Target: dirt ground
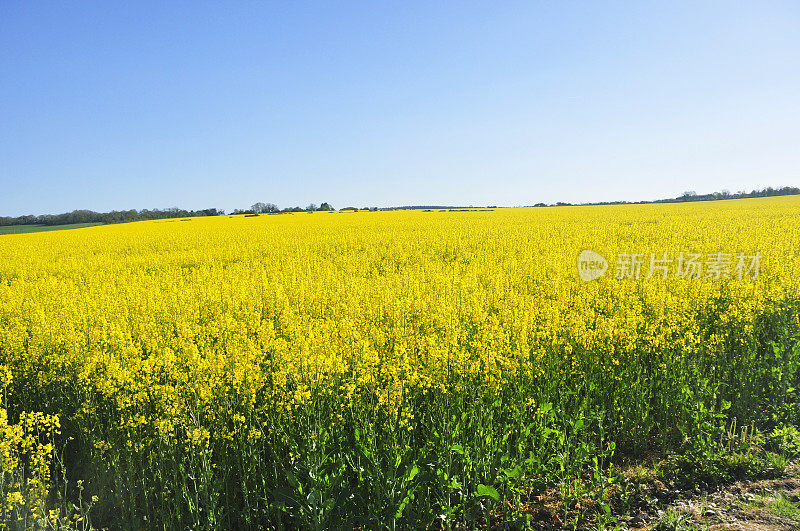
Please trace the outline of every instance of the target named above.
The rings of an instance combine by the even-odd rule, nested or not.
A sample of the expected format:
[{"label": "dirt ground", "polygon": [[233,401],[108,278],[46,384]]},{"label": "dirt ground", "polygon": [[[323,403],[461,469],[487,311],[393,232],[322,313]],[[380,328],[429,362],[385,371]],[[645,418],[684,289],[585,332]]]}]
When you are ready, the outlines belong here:
[{"label": "dirt ground", "polygon": [[[686,492],[653,486],[651,503],[641,512],[622,522],[622,528],[650,530],[707,530],[712,531],[735,530],[787,531],[800,529],[800,463],[794,462],[788,466],[785,476],[779,478],[754,481],[741,481],[722,487],[715,492],[705,493],[693,491]],[[672,512],[673,519],[669,517],[666,512]]]}]

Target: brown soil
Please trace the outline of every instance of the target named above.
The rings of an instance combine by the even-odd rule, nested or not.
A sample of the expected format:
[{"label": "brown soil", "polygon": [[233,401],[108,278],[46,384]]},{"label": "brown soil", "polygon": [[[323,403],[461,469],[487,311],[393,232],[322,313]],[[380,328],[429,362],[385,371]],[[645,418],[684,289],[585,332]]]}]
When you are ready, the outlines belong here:
[{"label": "brown soil", "polygon": [[714,492],[708,493],[674,493],[675,500],[653,511],[647,511],[640,519],[633,518],[623,523],[622,528],[639,528],[645,530],[656,530],[665,510],[676,509],[689,516],[688,520],[682,529],[718,531],[726,530],[783,531],[800,530],[800,464],[794,461],[787,469],[786,473],[780,478],[754,481],[741,481],[725,486]]}]

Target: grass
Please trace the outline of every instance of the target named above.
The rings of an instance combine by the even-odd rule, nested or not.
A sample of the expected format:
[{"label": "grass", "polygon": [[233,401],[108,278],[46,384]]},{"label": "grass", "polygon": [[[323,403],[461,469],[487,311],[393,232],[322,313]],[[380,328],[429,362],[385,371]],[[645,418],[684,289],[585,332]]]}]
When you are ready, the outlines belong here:
[{"label": "grass", "polygon": [[0,235],[9,234],[16,234],[40,232],[58,230],[76,229],[100,225],[103,223],[95,222],[88,223],[79,223],[60,225],[22,225],[0,226]]},{"label": "grass", "polygon": [[662,515],[654,529],[658,531],[691,531],[700,530],[701,528],[693,523],[691,515],[677,508],[671,508],[662,514]]},{"label": "grass", "polygon": [[745,504],[745,507],[760,509],[764,509],[773,515],[782,518],[797,521],[800,517],[800,507],[781,493],[778,493],[773,496],[766,493],[756,496],[753,502]]},{"label": "grass", "polygon": [[800,516],[800,508],[789,500],[784,496],[779,494],[768,506],[769,510],[774,514],[781,517],[796,519]]}]

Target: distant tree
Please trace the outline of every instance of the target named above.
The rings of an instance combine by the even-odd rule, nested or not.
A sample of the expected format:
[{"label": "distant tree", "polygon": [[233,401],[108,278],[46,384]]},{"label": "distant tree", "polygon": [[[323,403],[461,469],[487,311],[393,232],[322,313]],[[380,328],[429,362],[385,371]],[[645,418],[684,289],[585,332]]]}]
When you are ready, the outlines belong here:
[{"label": "distant tree", "polygon": [[317,210],[317,206],[314,204],[312,203],[308,205],[305,210],[309,212],[312,212]]},{"label": "distant tree", "polygon": [[47,214],[35,216],[20,216],[15,218],[5,217],[0,217],[0,225],[17,225],[40,224],[49,226],[80,223],[115,223],[145,220],[161,219],[196,216],[212,216],[223,215],[224,211],[213,208],[195,211],[189,211],[175,207],[163,211],[158,209],[149,210],[145,209],[138,211],[134,209],[122,211],[113,211],[100,213],[89,210],[75,210],[71,212],[59,214]]},{"label": "distant tree", "polygon": [[254,203],[251,207],[252,212],[258,214],[265,212],[266,212],[266,204],[261,202]]},{"label": "distant tree", "polygon": [[329,203],[325,202],[324,202],[319,206],[318,210],[321,211],[330,211],[335,210]]}]

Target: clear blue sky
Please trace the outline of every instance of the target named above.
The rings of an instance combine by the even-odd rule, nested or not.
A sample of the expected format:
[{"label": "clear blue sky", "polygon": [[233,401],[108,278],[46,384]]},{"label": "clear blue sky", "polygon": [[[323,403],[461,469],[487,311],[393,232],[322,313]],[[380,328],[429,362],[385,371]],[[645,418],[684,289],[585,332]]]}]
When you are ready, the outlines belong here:
[{"label": "clear blue sky", "polygon": [[560,201],[642,200],[676,196],[687,190],[705,192],[800,184],[800,2],[356,2],[36,2],[0,1],[0,215],[55,213],[84,208],[100,211],[135,208],[244,208],[258,201],[290,206],[327,201],[336,207],[417,204],[519,205]]}]

